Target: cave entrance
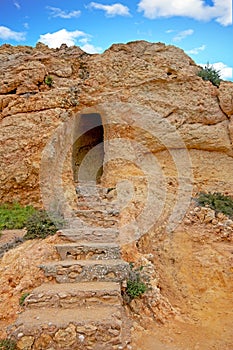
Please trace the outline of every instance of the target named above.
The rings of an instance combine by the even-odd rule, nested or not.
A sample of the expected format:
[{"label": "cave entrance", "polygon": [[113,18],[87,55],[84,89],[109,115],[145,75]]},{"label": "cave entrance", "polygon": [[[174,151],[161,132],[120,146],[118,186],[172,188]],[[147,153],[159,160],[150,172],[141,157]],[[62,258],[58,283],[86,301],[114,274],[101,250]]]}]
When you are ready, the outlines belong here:
[{"label": "cave entrance", "polygon": [[76,134],[76,140],[73,146],[72,159],[72,163],[74,178],[74,182],[86,181],[84,182],[93,181],[99,183],[101,179],[103,173],[104,151],[104,131],[100,114],[96,113],[92,113],[88,114],[82,114],[78,119],[77,127],[75,132]]}]

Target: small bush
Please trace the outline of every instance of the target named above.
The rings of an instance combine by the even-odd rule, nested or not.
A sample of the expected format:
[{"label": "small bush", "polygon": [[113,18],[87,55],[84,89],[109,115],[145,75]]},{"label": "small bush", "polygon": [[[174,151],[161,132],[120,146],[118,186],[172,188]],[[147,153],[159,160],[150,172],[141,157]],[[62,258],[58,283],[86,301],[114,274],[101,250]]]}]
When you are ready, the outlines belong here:
[{"label": "small bush", "polygon": [[28,219],[35,211],[35,209],[31,206],[26,206],[24,207],[17,203],[13,203],[15,204],[4,204],[0,205],[0,230],[9,229],[21,229],[25,227],[25,224]]},{"label": "small bush", "polygon": [[197,199],[198,204],[201,206],[207,206],[216,211],[217,213],[220,212],[231,218],[233,218],[233,198],[230,197],[217,192],[213,192],[215,193],[200,193]]},{"label": "small bush", "polygon": [[217,70],[212,67],[214,66],[210,66],[208,62],[207,65],[199,71],[197,75],[203,79],[203,80],[208,81],[209,81],[214,85],[218,87],[219,87],[221,81],[220,76],[220,71]]},{"label": "small bush", "polygon": [[52,87],[53,83],[53,79],[52,76],[48,75],[49,76],[46,76],[44,81],[46,82],[44,83],[50,87]]},{"label": "small bush", "polygon": [[43,210],[39,210],[41,211],[37,211],[29,217],[25,224],[27,231],[26,236],[25,234],[24,239],[46,238],[46,237],[50,235],[54,235],[58,229],[64,226],[64,220],[60,217],[58,217],[53,214],[49,214],[45,211]]},{"label": "small bush", "polygon": [[123,296],[125,301],[129,303],[134,299],[141,296],[143,294],[147,291],[148,287],[144,280],[144,276],[142,276],[141,271],[143,270],[143,266],[137,267],[139,268],[134,268],[134,267],[133,263],[130,263],[130,272],[129,277],[124,295]]},{"label": "small bush", "polygon": [[22,294],[19,300],[19,305],[22,306],[24,305],[24,302],[28,295],[29,297],[30,293],[26,292]]},{"label": "small bush", "polygon": [[4,340],[0,340],[0,350],[16,350],[16,342],[12,340],[8,339],[2,339]]}]

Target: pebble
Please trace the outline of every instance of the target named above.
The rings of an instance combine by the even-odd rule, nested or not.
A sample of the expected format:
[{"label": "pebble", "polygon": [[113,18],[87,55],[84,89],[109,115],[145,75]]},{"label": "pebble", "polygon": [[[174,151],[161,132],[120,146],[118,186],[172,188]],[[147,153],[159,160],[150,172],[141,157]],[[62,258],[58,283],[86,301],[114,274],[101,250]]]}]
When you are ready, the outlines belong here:
[{"label": "pebble", "polygon": [[82,343],[83,342],[85,338],[84,335],[79,335],[79,339]]}]

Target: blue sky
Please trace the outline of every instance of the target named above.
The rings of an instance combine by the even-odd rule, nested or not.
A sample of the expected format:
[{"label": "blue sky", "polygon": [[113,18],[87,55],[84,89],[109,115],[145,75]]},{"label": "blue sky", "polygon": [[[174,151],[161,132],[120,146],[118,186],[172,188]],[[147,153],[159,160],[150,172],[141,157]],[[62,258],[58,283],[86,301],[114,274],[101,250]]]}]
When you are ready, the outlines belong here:
[{"label": "blue sky", "polygon": [[0,45],[8,43],[12,45],[24,45],[35,46],[38,41],[42,42],[51,47],[58,47],[63,43],[80,46],[84,51],[91,53],[101,53],[114,43],[124,43],[136,40],[146,40],[152,42],[162,42],[180,47],[199,64],[204,64],[208,62],[221,71],[222,78],[232,80],[233,57],[232,52],[233,31],[232,22],[232,0],[121,0],[102,0],[98,1],[76,0],[0,0]]}]

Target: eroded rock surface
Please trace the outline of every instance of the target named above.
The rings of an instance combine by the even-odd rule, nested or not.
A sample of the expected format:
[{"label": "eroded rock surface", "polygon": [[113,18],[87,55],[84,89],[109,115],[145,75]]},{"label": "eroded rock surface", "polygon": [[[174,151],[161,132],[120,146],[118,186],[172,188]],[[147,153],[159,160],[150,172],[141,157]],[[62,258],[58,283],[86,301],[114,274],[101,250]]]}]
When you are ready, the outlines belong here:
[{"label": "eroded rock surface", "polygon": [[[85,111],[100,113],[103,123],[111,123],[111,127],[104,125],[104,140],[110,138],[127,138],[145,146],[159,159],[161,152],[165,152],[169,135],[168,130],[158,130],[158,123],[165,119],[174,128],[190,151],[191,159],[194,163],[194,173],[196,182],[201,185],[206,176],[204,168],[199,174],[195,174],[195,168],[205,164],[205,159],[213,159],[214,168],[219,170],[216,178],[209,169],[207,186],[211,187],[215,181],[223,178],[225,182],[233,183],[229,175],[232,170],[232,144],[233,84],[229,82],[221,82],[219,89],[209,82],[205,82],[196,75],[199,68],[192,59],[179,48],[158,43],[140,41],[114,45],[100,55],[89,55],[76,46],[68,48],[63,45],[60,49],[51,49],[40,43],[35,48],[29,47],[4,45],[0,47],[1,76],[0,95],[1,144],[0,151],[1,164],[0,177],[1,186],[0,195],[0,202],[17,200],[23,203],[32,203],[38,206],[42,206],[40,173],[41,167],[41,158],[44,147],[49,143],[57,128],[74,119],[74,116]],[[67,159],[58,158],[62,148],[66,147],[65,139],[70,137],[75,127],[71,122],[70,130],[63,133],[63,145],[53,142],[49,150],[51,158],[57,157],[63,176],[64,195],[72,202],[74,198],[73,174],[71,163],[71,149],[67,150]],[[139,175],[131,164],[123,165],[115,158],[110,164],[106,165],[103,180],[107,183],[114,183],[123,175]],[[145,129],[139,129],[130,116],[139,113],[140,125],[145,125]],[[137,146],[124,144],[125,158],[130,151],[131,146],[137,154]],[[52,87],[45,85],[45,79],[49,74],[53,79]],[[143,116],[143,108],[148,109],[157,115],[156,120],[146,112]],[[221,165],[216,162],[217,155],[224,155],[225,161]],[[122,145],[114,144],[115,154],[121,154]],[[105,150],[106,161],[111,147],[106,145]],[[163,153],[163,161],[169,161],[169,154]],[[147,125],[152,134],[156,131],[156,137],[149,134]],[[122,111],[122,105],[131,107]],[[198,149],[198,159],[194,154]],[[56,163],[50,163],[51,167],[55,167]],[[50,171],[51,177],[56,176]]]},{"label": "eroded rock surface", "polygon": [[[45,204],[45,199],[67,201],[75,207],[78,216],[82,210],[84,223],[87,210],[91,208],[79,198],[76,204],[73,170],[72,148],[78,133],[79,114],[100,114],[104,131],[103,137],[105,162],[101,181],[107,187],[106,200],[119,194],[118,181],[128,180],[119,197],[120,210],[104,229],[106,242],[111,242],[119,234],[110,227],[117,216],[120,222],[120,243],[130,243],[123,248],[123,256],[126,261],[149,266],[151,275],[152,291],[139,300],[132,302],[130,311],[136,321],[132,330],[134,337],[132,348],[145,350],[153,349],[158,339],[158,349],[232,349],[232,312],[229,306],[232,300],[232,221],[220,216],[208,209],[193,209],[184,216],[190,203],[187,199],[200,190],[233,194],[233,146],[233,83],[223,81],[218,88],[196,76],[199,67],[179,48],[141,41],[127,44],[114,45],[100,55],[90,55],[83,52],[77,47],[51,49],[39,43],[35,48],[5,45],[0,48],[1,79],[0,88],[0,202],[16,201],[41,207]],[[50,243],[27,243],[5,254],[1,261],[1,300],[7,307],[2,309],[1,337],[5,336],[6,325],[14,321],[19,310],[18,299],[24,291],[29,291],[47,280],[38,266],[48,260],[56,260],[57,256]],[[94,237],[97,243],[101,241],[102,230],[96,223],[96,210],[89,221],[93,227],[86,231],[66,230],[71,241],[84,237],[88,241]],[[49,347],[52,339],[49,334],[42,335],[36,340],[29,335],[24,335],[19,343],[23,349],[34,342],[37,349]],[[57,340],[64,339],[71,342],[76,333],[82,333],[81,325],[75,321],[69,328],[63,327],[63,331],[55,330],[53,335]],[[174,210],[173,221],[182,210],[184,219],[182,223],[177,220],[175,229],[171,232],[165,229],[176,202],[179,206]],[[145,236],[135,235],[135,228],[145,228]],[[54,77],[51,88],[44,83],[47,76]],[[104,208],[96,206],[96,199],[94,195],[90,203],[100,211]],[[157,204],[153,207],[152,198],[157,198]],[[153,217],[152,224],[147,227],[149,219]],[[73,254],[72,259],[78,259],[78,253]],[[90,343],[94,333],[90,329]],[[152,326],[151,333],[144,332]],[[191,186],[186,186],[187,177]]]}]

